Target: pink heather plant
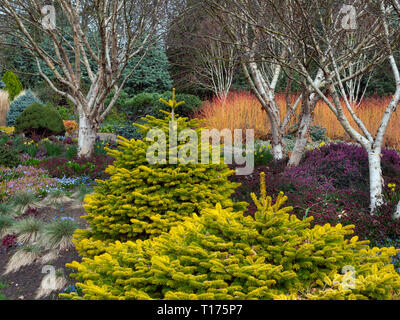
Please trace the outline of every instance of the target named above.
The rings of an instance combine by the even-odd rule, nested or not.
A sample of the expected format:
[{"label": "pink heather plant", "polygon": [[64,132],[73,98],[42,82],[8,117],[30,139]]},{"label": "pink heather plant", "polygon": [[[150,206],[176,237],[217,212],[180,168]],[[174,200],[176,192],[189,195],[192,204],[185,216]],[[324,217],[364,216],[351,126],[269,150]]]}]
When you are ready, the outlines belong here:
[{"label": "pink heather plant", "polygon": [[50,178],[45,170],[26,166],[20,166],[16,168],[8,168],[0,167],[0,202],[6,201],[15,195],[18,191],[24,191],[31,192],[38,196],[45,194],[53,188],[57,187],[57,183],[56,179]]}]

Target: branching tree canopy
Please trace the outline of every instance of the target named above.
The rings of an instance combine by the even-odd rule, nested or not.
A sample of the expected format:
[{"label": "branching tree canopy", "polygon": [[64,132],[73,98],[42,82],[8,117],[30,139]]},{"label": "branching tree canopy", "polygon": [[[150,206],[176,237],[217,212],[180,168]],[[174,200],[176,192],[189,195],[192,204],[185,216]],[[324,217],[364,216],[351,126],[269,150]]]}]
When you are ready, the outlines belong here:
[{"label": "branching tree canopy", "polygon": [[[399,103],[400,97],[400,77],[395,55],[398,46],[400,31],[399,0],[353,0],[350,6],[347,2],[324,0],[268,0],[264,1],[246,0],[205,0],[212,14],[217,17],[241,55],[243,68],[251,86],[268,115],[271,125],[275,159],[280,157],[282,136],[293,111],[289,104],[288,112],[282,116],[275,99],[276,84],[282,72],[289,73],[288,79],[297,80],[289,75],[293,72],[300,75],[301,95],[301,117],[295,146],[289,164],[294,165],[298,164],[301,158],[317,101],[321,99],[326,103],[349,135],[366,149],[369,155],[371,213],[383,202],[380,156],[387,126]],[[368,77],[373,69],[383,64],[388,64],[393,75],[395,91],[383,117],[377,132],[370,132],[359,118],[355,110],[356,100],[361,95],[357,87],[364,76]]]},{"label": "branching tree canopy", "polygon": [[[75,104],[79,115],[79,139],[78,143],[80,156],[90,156],[93,152],[93,148],[98,128],[113,106],[126,82],[145,56],[148,50],[165,29],[170,11],[168,0],[57,0],[53,1],[54,7],[46,6],[47,2],[39,0],[0,0],[1,34],[6,35],[0,40],[2,45],[19,46],[29,51],[34,58],[40,75],[55,92],[66,97]],[[117,93],[107,106],[105,101],[112,88]],[[18,39],[18,44],[5,41],[7,34]],[[56,21],[63,18],[63,29],[58,26]],[[135,58],[136,63],[133,65],[128,63]]]},{"label": "branching tree canopy", "polygon": [[172,69],[176,84],[181,87],[188,88],[192,87],[212,93],[220,100],[225,100],[233,81],[234,76],[239,67],[235,49],[233,45],[226,45],[227,36],[222,25],[215,23],[215,19],[208,15],[201,2],[197,1],[188,1],[187,6],[177,17],[173,26],[169,31],[167,38],[168,52],[173,65]]},{"label": "branching tree canopy", "polygon": [[[337,118],[350,137],[362,145],[368,153],[369,163],[370,200],[371,214],[384,202],[382,191],[383,183],[381,168],[381,153],[387,126],[400,101],[400,76],[398,66],[394,57],[399,43],[399,30],[398,0],[390,1],[381,0],[363,1],[359,0],[353,1],[351,6],[326,0],[301,1],[287,1],[285,7],[278,7],[275,0],[267,0],[268,4],[275,8],[275,14],[286,10],[295,11],[294,20],[280,19],[279,26],[280,33],[278,37],[283,44],[287,43],[289,50],[293,39],[299,43],[301,48],[300,55],[294,57],[292,68],[302,75],[308,85],[315,94],[324,101]],[[354,84],[363,76],[381,64],[388,64],[392,73],[396,89],[379,125],[377,132],[370,132],[358,116],[355,108],[356,104],[354,100]],[[318,83],[315,82],[315,75],[308,67],[310,63],[316,64],[322,80]],[[301,35],[297,32],[301,27]]]}]

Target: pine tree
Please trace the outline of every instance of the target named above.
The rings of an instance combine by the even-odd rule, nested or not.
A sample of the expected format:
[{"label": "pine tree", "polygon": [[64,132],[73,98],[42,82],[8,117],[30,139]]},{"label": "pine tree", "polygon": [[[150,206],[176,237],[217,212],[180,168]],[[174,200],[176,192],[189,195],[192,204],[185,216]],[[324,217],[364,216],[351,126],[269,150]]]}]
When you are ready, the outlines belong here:
[{"label": "pine tree", "polygon": [[7,114],[7,118],[6,121],[8,126],[13,126],[18,116],[27,108],[33,104],[38,103],[38,104],[42,104],[42,102],[37,98],[35,96],[32,92],[33,91],[28,90],[25,94],[20,96],[11,103]]},{"label": "pine tree", "polygon": [[[294,215],[290,215],[291,207],[282,207],[288,198],[281,192],[274,203],[266,195],[265,178],[262,174],[261,181],[261,198],[251,195],[258,209],[254,218],[250,216],[245,217],[242,213],[223,209],[218,203],[215,209],[207,208],[199,215],[195,214],[159,237],[141,241],[116,242],[107,249],[103,255],[66,265],[78,271],[72,275],[82,282],[77,285],[83,289],[83,297],[73,294],[60,296],[76,299],[217,299],[222,300],[245,299],[390,299],[399,296],[400,276],[395,270],[391,258],[400,252],[394,248],[369,248],[368,241],[359,241],[357,237],[348,238],[353,232],[354,226],[330,225],[310,227],[311,217],[301,221]],[[343,269],[351,271],[351,266],[356,272],[342,274]]]},{"label": "pine tree", "polygon": [[[93,194],[86,197],[85,207],[87,214],[84,218],[90,225],[90,230],[79,230],[76,235],[76,247],[82,256],[92,256],[103,251],[107,244],[116,241],[126,241],[153,237],[169,231],[173,227],[194,213],[198,214],[205,208],[215,206],[218,202],[225,208],[234,207],[240,209],[246,208],[243,203],[234,203],[230,198],[238,184],[229,181],[228,177],[235,172],[229,169],[222,159],[220,164],[171,164],[172,158],[169,154],[169,148],[174,149],[169,143],[169,127],[173,118],[178,132],[187,129],[193,129],[200,138],[200,121],[196,119],[190,121],[175,114],[175,108],[179,107],[183,102],[176,103],[174,94],[172,100],[164,101],[173,110],[163,120],[150,116],[144,117],[141,125],[137,125],[141,134],[146,137],[150,130],[158,129],[165,133],[167,146],[164,153],[165,157],[163,163],[150,164],[147,156],[150,148],[154,145],[153,141],[145,140],[128,140],[119,136],[119,148],[115,150],[109,150],[109,154],[115,158],[113,165],[107,168],[106,172],[110,175],[110,180],[100,181]],[[185,145],[182,141],[176,148],[178,154]],[[197,146],[200,153],[201,145]]]},{"label": "pine tree", "polygon": [[6,71],[1,80],[5,85],[5,86],[4,90],[8,91],[9,95],[9,99],[11,103],[14,99],[23,89],[23,87],[20,81],[17,76],[17,75],[10,71]]},{"label": "pine tree", "polygon": [[[148,50],[146,55],[126,83],[124,90],[131,96],[133,96],[143,92],[152,93],[160,93],[172,89],[172,82],[169,70],[169,62],[165,52],[160,46],[154,46]],[[131,67],[126,68],[130,70],[138,63],[139,57],[133,59],[130,63]]]}]

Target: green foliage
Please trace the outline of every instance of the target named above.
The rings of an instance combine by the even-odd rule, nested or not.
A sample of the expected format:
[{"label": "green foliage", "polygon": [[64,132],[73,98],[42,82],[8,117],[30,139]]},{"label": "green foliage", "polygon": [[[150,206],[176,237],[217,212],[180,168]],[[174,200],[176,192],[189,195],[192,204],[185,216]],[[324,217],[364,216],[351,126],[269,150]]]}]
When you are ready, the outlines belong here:
[{"label": "green foliage", "polygon": [[[117,136],[121,136],[129,140],[132,139],[142,139],[142,134],[138,131],[138,127],[137,127],[130,122],[126,122],[124,123],[120,123],[113,126],[113,133],[117,135]],[[140,123],[140,121],[137,122]]]},{"label": "green foliage", "polygon": [[8,286],[3,284],[1,281],[1,278],[0,280],[0,302],[1,300],[5,301],[3,300],[8,300],[6,296],[3,294],[2,290],[8,287]]},{"label": "green foliage", "polygon": [[[124,89],[130,97],[142,92],[162,92],[172,89],[172,81],[168,70],[169,68],[169,64],[167,56],[162,48],[155,46],[148,50],[147,54],[137,67],[126,83]],[[141,59],[140,54],[131,60],[124,74],[125,75],[131,71]]]},{"label": "green foliage", "polygon": [[13,213],[14,209],[12,205],[8,202],[0,202],[0,216],[12,215],[11,214]]},{"label": "green foliage", "polygon": [[44,141],[44,143],[43,143],[47,153],[48,158],[49,157],[56,157],[62,154],[64,150],[64,148],[58,143],[57,143],[50,141]]},{"label": "green foliage", "polygon": [[137,121],[141,117],[148,115],[152,115],[154,116],[157,110],[157,106],[159,106],[159,99],[161,98],[161,94],[155,93],[148,93],[145,92],[138,94],[131,99],[126,101],[125,105],[120,110],[126,115],[129,120],[133,121]]},{"label": "green foliage", "polygon": [[38,201],[38,200],[34,193],[27,191],[20,191],[16,193],[15,193],[10,202],[10,204],[19,209],[21,212],[30,205],[31,205]]},{"label": "green foliage", "polygon": [[[200,213],[202,209],[220,203],[225,207],[233,207],[244,208],[243,204],[234,204],[230,197],[238,184],[229,182],[228,177],[234,173],[224,163],[207,165],[199,164],[164,164],[149,164],[146,154],[147,149],[155,142],[144,140],[129,140],[122,138],[118,141],[120,147],[116,150],[109,150],[109,154],[117,160],[105,170],[110,175],[110,179],[105,181],[97,181],[99,185],[93,194],[87,196],[85,207],[87,213],[84,217],[90,225],[91,230],[82,230],[77,233],[76,247],[83,255],[97,253],[105,243],[118,240],[123,241],[149,238],[168,230],[193,212]],[[158,119],[151,116],[144,117],[144,124],[139,126],[144,137],[152,129],[158,128],[165,132],[167,141],[169,141],[169,123],[171,119],[170,115],[163,119]],[[196,119],[189,121],[184,118],[177,118],[177,124],[178,132],[185,129],[194,129],[200,137],[200,122]],[[179,150],[185,145],[181,142]]]},{"label": "green foliage", "polygon": [[[131,121],[137,121],[141,117],[147,115],[151,115],[155,117],[163,117],[164,113],[159,110],[167,110],[166,106],[160,102],[160,98],[169,101],[172,97],[172,92],[166,92],[162,94],[154,93],[141,93],[135,96],[131,99],[127,101],[121,110]],[[181,101],[185,101],[185,104],[179,107],[176,112],[180,115],[184,117],[190,117],[198,110],[202,103],[201,99],[196,96],[188,94],[176,94],[176,100]]]},{"label": "green foliage", "polygon": [[257,144],[255,147],[255,151],[254,160],[256,165],[266,165],[269,163],[273,160],[273,156],[271,150],[268,148],[271,146],[267,146],[264,144]]},{"label": "green foliage", "polygon": [[39,150],[39,148],[37,144],[32,140],[33,141],[27,142],[25,143],[22,149],[25,152],[31,157],[35,157],[35,156]]},{"label": "green foliage", "polygon": [[114,133],[115,131],[115,125],[111,123],[103,123],[100,127],[98,131],[100,133]]},{"label": "green foliage", "polygon": [[[191,117],[200,107],[202,103],[201,99],[198,97],[194,95],[188,94],[177,94],[176,96],[176,100],[181,101],[185,101],[185,104],[181,105],[176,111],[176,113],[183,117]],[[172,96],[171,92],[164,92],[160,98],[165,99],[163,100],[169,101],[172,97]],[[156,114],[156,116],[161,114],[159,110],[164,110],[165,106],[159,103],[158,106],[158,110]]]},{"label": "green foliage", "polygon": [[44,226],[44,222],[40,220],[33,217],[29,217],[18,221],[12,227],[13,231],[18,234],[18,239],[17,237],[18,242],[25,244],[32,244],[36,242],[39,238]]},{"label": "green foliage", "polygon": [[58,112],[62,120],[70,120],[74,114],[71,110],[72,109],[62,106],[58,106],[57,108],[57,112]]},{"label": "green foliage", "polygon": [[10,147],[6,145],[0,145],[0,166],[9,167],[9,168],[16,167],[20,164],[20,160],[17,153],[15,149]]},{"label": "green foliage", "polygon": [[56,219],[50,223],[46,225],[44,231],[43,236],[43,240],[47,249],[65,249],[73,247],[72,239],[75,231],[80,225],[73,219],[67,217],[63,217],[65,218]]},{"label": "green foliage", "polygon": [[9,101],[13,101],[16,96],[23,90],[23,87],[20,81],[17,76],[17,75],[10,71],[6,71],[1,80],[5,84],[5,88],[4,90],[8,91],[9,95]]},{"label": "green foliage", "polygon": [[67,164],[68,167],[72,169],[75,173],[79,175],[82,174],[88,167],[91,171],[92,170],[95,168],[95,164],[92,163],[88,161],[89,162],[83,163],[83,164],[72,161],[68,161]]},{"label": "green foliage", "polygon": [[[124,106],[126,102],[129,98],[129,95],[123,90],[121,90],[119,95],[114,105],[114,107],[116,110],[120,110],[120,108]],[[114,97],[115,93],[115,89],[112,89],[105,101],[105,106],[108,106]]]},{"label": "green foliage", "polygon": [[75,157],[77,156],[78,150],[77,146],[75,145],[72,145],[68,146],[65,152],[65,157],[70,161]]},{"label": "green foliage", "polygon": [[65,129],[64,124],[58,112],[50,105],[44,106],[40,104],[36,103],[30,106],[23,111],[17,118],[15,122],[15,127],[16,133],[24,133],[26,136],[31,137],[36,136],[45,137],[53,135],[62,135],[65,133]]},{"label": "green foliage", "polygon": [[311,139],[315,142],[318,141],[325,141],[329,140],[327,136],[326,135],[327,130],[321,126],[315,125],[311,127],[310,134]]},{"label": "green foliage", "polygon": [[[206,207],[199,217],[195,214],[173,228],[169,232],[148,240],[122,243],[118,241],[107,248],[105,253],[92,259],[86,259],[81,263],[75,262],[66,265],[78,271],[72,275],[82,282],[77,285],[82,288],[83,298],[73,293],[61,296],[76,299],[198,299],[239,300],[258,299],[268,300],[277,299],[390,299],[398,296],[400,285],[400,276],[390,262],[400,250],[393,248],[369,248],[368,241],[359,241],[357,237],[348,238],[353,232],[354,226],[330,225],[310,227],[311,217],[301,221],[295,216],[289,214],[291,207],[283,207],[287,197],[280,193],[273,205],[271,197],[266,197],[265,180],[262,174],[261,198],[251,195],[258,209],[253,217],[223,209],[218,203],[215,209]],[[355,274],[341,272],[350,266],[355,269]],[[353,276],[354,283],[346,281]],[[348,284],[354,285],[349,289]]]},{"label": "green foliage", "polygon": [[18,116],[27,108],[33,104],[42,104],[42,102],[34,96],[34,95],[29,89],[24,95],[20,96],[16,99],[10,104],[10,108],[7,114],[7,126],[12,127],[10,126],[14,126],[14,124]]},{"label": "green foliage", "polygon": [[15,222],[15,220],[9,215],[0,215],[0,238],[1,238],[10,232],[11,228]]}]

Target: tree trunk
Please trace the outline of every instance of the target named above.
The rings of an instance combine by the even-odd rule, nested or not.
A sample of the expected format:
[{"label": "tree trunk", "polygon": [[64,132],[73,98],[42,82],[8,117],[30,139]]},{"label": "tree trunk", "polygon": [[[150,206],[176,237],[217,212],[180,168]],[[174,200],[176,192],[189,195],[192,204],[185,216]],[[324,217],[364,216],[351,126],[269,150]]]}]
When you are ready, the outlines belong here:
[{"label": "tree trunk", "polygon": [[78,144],[78,157],[86,157],[88,158],[92,156],[94,152],[94,146],[97,134],[97,128],[95,124],[91,121],[90,121],[88,117],[81,112],[79,119],[79,123]]},{"label": "tree trunk", "polygon": [[275,123],[274,121],[270,121],[271,125],[272,141],[272,152],[274,160],[279,160],[283,159],[283,150],[282,135],[280,132],[279,128]]},{"label": "tree trunk", "polygon": [[382,192],[383,182],[381,166],[381,157],[380,152],[374,151],[368,151],[369,167],[370,189],[370,204],[371,214],[373,214],[376,209],[383,204],[383,196]]},{"label": "tree trunk", "polygon": [[[303,97],[302,109],[300,122],[296,138],[295,145],[290,158],[288,165],[290,167],[299,165],[306,146],[309,135],[309,131],[313,121],[314,116],[314,112],[316,105],[319,100],[318,96],[306,90],[304,90],[302,95]],[[317,76],[316,83],[320,83],[320,77]]]},{"label": "tree trunk", "polygon": [[393,216],[393,219],[400,219],[400,201],[397,205],[396,210]]},{"label": "tree trunk", "polygon": [[288,165],[290,167],[299,165],[306,146],[309,134],[309,130],[311,125],[313,121],[313,119],[312,115],[308,113],[309,114],[303,114],[300,123],[296,139],[295,145],[292,152]]}]

